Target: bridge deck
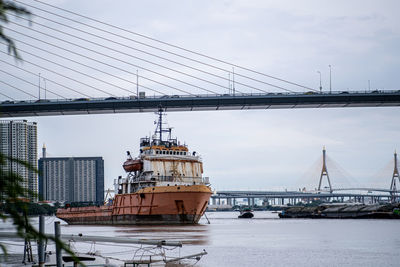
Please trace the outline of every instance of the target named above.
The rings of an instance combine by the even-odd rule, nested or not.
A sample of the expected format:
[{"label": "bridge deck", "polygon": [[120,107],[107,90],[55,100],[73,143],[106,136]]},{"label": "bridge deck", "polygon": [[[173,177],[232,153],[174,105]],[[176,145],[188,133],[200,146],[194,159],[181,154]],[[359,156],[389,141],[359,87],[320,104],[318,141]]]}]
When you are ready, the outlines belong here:
[{"label": "bridge deck", "polygon": [[395,91],[351,92],[341,92],[316,94],[311,92],[303,93],[292,93],[284,94],[280,93],[260,94],[213,95],[188,95],[158,96],[141,98],[131,97],[109,98],[56,100],[20,101],[16,102],[12,101],[3,101],[0,105],[0,117],[45,116],[88,114],[123,113],[150,112],[154,112],[161,106],[167,111],[185,111],[218,110],[263,109],[319,108],[340,107],[369,107],[400,106],[400,90]]}]

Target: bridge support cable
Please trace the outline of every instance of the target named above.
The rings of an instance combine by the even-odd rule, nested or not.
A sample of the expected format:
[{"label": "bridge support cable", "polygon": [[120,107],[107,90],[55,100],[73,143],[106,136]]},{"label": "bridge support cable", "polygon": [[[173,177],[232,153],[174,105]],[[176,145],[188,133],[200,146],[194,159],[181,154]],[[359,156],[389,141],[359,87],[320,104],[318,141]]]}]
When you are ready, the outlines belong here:
[{"label": "bridge support cable", "polygon": [[[50,82],[66,89],[74,92],[79,94],[80,95],[90,98],[92,98],[92,96],[85,94],[79,91],[64,85],[52,80],[48,78],[46,78],[46,81],[50,81]],[[27,73],[32,74],[32,75],[37,76],[37,74],[22,68],[5,61],[4,61],[0,59],[0,62],[2,62],[16,68],[21,70]],[[20,77],[19,79],[21,79]],[[35,86],[37,86],[36,84]]]},{"label": "bridge support cable", "polygon": [[[166,58],[161,57],[151,53],[146,52],[146,51],[129,46],[120,42],[115,41],[83,30],[49,19],[39,15],[35,14],[35,16],[47,21],[63,26],[100,39],[105,40],[112,43],[117,44],[123,47],[127,48],[146,54],[165,60],[167,60],[178,65],[210,75],[228,81],[230,80],[222,76],[218,75],[189,66],[190,65],[180,63],[176,61],[172,61]],[[195,79],[205,82],[224,89],[230,89],[223,85],[192,75],[182,71],[176,70],[161,64],[130,54],[118,51],[126,56],[137,59],[144,62],[178,73],[189,77]],[[263,90],[256,87],[239,82],[235,83],[246,87],[260,91],[267,92]],[[42,24],[37,22],[34,23],[37,25],[39,25],[49,29],[56,30],[54,29]],[[64,31],[58,31],[70,36],[77,38],[76,36],[71,34]],[[25,20],[25,18],[11,13],[9,14],[21,19]],[[101,45],[101,47],[109,49],[111,48]],[[238,91],[240,93],[244,93],[239,91]]]},{"label": "bridge support cable", "polygon": [[[229,65],[229,69],[232,67],[238,68],[256,74],[282,82],[309,90],[319,91],[309,87],[283,79],[269,75],[247,68],[234,64],[212,57],[177,46],[131,31],[85,16],[50,4],[39,1],[34,1],[53,8],[77,16],[97,23],[102,24],[102,28],[84,23],[80,20],[73,19],[70,17],[64,16],[36,6],[27,4],[23,2],[17,1],[33,8],[73,22],[82,25],[125,39],[162,52],[194,62],[222,71],[230,73],[230,70],[224,69],[208,63],[198,60],[152,45],[142,42],[136,40],[104,29],[104,25],[120,30],[124,32],[145,38],[149,40],[175,48],[213,61]],[[235,76],[244,78],[272,86],[264,81],[247,76],[236,72]],[[170,60],[153,54],[153,56],[174,62]],[[280,89],[290,91],[282,87],[278,88]],[[226,78],[222,77],[221,78],[226,80]]]},{"label": "bridge support cable", "polygon": [[14,89],[24,93],[25,94],[35,98],[39,98],[37,97],[32,94],[25,91],[14,86],[10,84],[0,80],[0,83],[2,83],[10,87],[14,88]]},{"label": "bridge support cable", "polygon": [[[117,58],[109,55],[86,47],[75,43],[71,42],[65,40],[51,35],[37,30],[31,29],[30,27],[22,25],[23,24],[13,23],[16,25],[30,30],[44,35],[49,37],[69,44],[91,52],[123,63],[147,71],[172,80],[183,83],[196,88],[206,91],[210,93],[217,94],[216,92],[197,86],[183,81],[155,71],[153,71],[147,68],[144,68],[138,65]],[[148,80],[153,82],[170,88],[184,93],[191,94],[184,90],[178,88],[146,77],[141,74],[141,78]],[[75,37],[81,40],[99,46],[96,42],[89,41],[79,37]],[[19,33],[23,36],[23,34],[7,27],[3,27],[11,31]],[[114,49],[108,48],[116,52],[120,52]],[[58,30],[53,29],[57,32]]]},{"label": "bridge support cable", "polygon": [[[31,53],[27,51],[20,48],[18,50],[23,52],[32,56],[48,62],[60,67],[67,69],[73,72],[75,72],[84,76],[91,78],[95,80],[106,84],[117,88],[121,90],[136,94],[136,93],[127,89],[111,83],[104,80],[100,79],[88,74],[86,74],[82,72],[72,68],[66,66],[55,62],[51,60],[44,58],[33,53]],[[0,43],[2,43],[1,40]]]},{"label": "bridge support cable", "polygon": [[[138,74],[119,67],[114,66],[105,62],[101,61],[73,51],[45,41],[39,39],[22,33],[14,30],[9,29],[12,31],[16,33],[38,41],[46,44],[60,49],[79,56],[96,62],[104,65],[127,73],[135,76]],[[64,59],[86,67],[100,72],[121,80],[132,84],[136,86],[138,86],[139,85],[135,82],[131,81],[115,75],[111,73],[106,72],[88,65],[57,54],[51,52],[20,40],[14,38],[14,40],[37,49]],[[143,85],[140,85],[140,87],[144,88],[157,93],[163,94],[162,92]],[[134,94],[136,95],[136,92],[128,90],[129,89],[124,89],[124,90]],[[141,78],[147,79],[146,78],[146,77],[141,76]]]},{"label": "bridge support cable", "polygon": [[[27,80],[17,76],[5,71],[0,69],[0,71],[9,75],[13,77],[23,81],[31,85],[36,87],[38,85],[28,81]],[[38,97],[14,86],[7,83],[3,81],[0,81],[1,82],[19,91],[21,91],[28,95],[29,95],[35,98],[39,98]],[[54,92],[50,90],[46,89],[46,91],[51,93],[64,99],[68,99],[67,98]]]},{"label": "bridge support cable", "polygon": [[[208,71],[204,70],[164,57],[148,52],[144,50],[133,47],[95,34],[61,23],[39,15],[35,14],[35,16],[47,21],[63,26],[67,27],[86,34],[99,38],[106,40],[113,43],[150,56],[190,69],[208,75],[230,82],[231,80],[227,78]],[[180,71],[176,70],[160,64],[138,57],[128,54],[128,56],[132,57],[157,66],[176,72],[201,81],[206,82],[225,89],[230,89],[230,88],[220,84]],[[294,92],[294,91],[269,83],[249,77],[243,75],[237,74],[237,76],[243,77],[259,83],[280,89],[290,92]],[[248,84],[237,81],[234,81],[235,84],[260,91],[267,92],[257,87],[252,86]],[[120,35],[100,29],[91,25],[80,23],[86,26],[112,34],[122,38],[130,40],[130,39]],[[211,66],[221,71],[230,73],[230,71],[215,66]],[[23,17],[21,17],[14,14],[9,14],[15,16],[21,19],[26,19]],[[43,25],[42,24],[35,22],[35,24]],[[234,90],[240,93],[244,93],[240,91]]]},{"label": "bridge support cable", "polygon": [[[49,51],[25,42],[16,38],[12,38],[19,43],[21,43],[29,46],[52,55],[63,59],[74,63],[99,72],[110,76],[121,80],[136,86],[138,84],[134,82],[115,75],[111,73],[106,72],[94,67],[77,61],[59,54],[55,53]],[[116,87],[122,90],[133,94],[136,95],[136,92],[118,86],[105,81],[101,81]],[[64,50],[80,56],[85,57],[85,56],[66,49],[62,49]],[[36,55],[32,55],[32,53],[25,51],[19,48],[22,51],[33,56],[37,56]],[[83,76],[84,75],[88,77],[92,77],[92,76],[84,74],[80,72]],[[95,77],[92,78],[94,79],[99,80]],[[42,41],[46,44],[48,42]],[[55,45],[54,45],[52,46],[59,47]],[[35,39],[37,38],[32,38]],[[45,60],[47,59],[42,59]],[[102,61],[97,61],[100,62]],[[54,63],[57,64],[59,63]]]},{"label": "bridge support cable", "polygon": [[[15,25],[22,27],[41,34],[69,44],[89,51],[100,55],[132,66],[149,72],[184,84],[213,94],[218,94],[218,93],[190,83],[184,81],[167,75],[161,73],[129,62],[124,60],[118,59],[105,53],[100,52],[65,40],[37,30],[31,29],[30,27],[20,24],[14,22]],[[120,53],[122,55],[136,58],[136,57],[124,52],[108,47],[104,46],[100,44],[83,38],[68,34],[62,31],[43,25],[42,26],[55,31],[78,39],[100,47],[102,48],[106,48],[114,52]],[[161,84],[159,81],[151,80],[154,82],[165,86],[172,87],[165,84]],[[176,88],[171,88],[185,93],[189,93],[179,89],[175,87]],[[9,30],[15,31],[7,27],[3,27]],[[147,79],[147,78],[143,76],[140,77]]]},{"label": "bridge support cable", "polygon": [[[114,95],[109,93],[101,89],[99,89],[93,86],[83,82],[79,81],[78,80],[67,76],[45,67],[39,65],[25,59],[24,58],[24,63],[28,63],[37,67],[45,70],[49,72],[53,73],[57,75],[81,84],[91,88],[97,91],[99,91],[110,96],[116,96]],[[0,51],[2,53],[7,54],[6,52]]]},{"label": "bridge support cable", "polygon": [[1,92],[0,91],[0,95],[1,95],[7,98],[12,100],[13,101],[17,100],[13,98]]}]

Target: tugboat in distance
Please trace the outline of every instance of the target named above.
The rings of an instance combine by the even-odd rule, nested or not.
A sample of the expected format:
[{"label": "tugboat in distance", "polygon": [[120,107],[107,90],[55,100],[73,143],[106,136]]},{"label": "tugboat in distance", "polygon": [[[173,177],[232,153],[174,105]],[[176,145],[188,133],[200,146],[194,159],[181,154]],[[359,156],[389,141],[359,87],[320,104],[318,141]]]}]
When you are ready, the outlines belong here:
[{"label": "tugboat in distance", "polygon": [[254,216],[253,211],[248,207],[244,208],[240,210],[240,216],[239,214],[238,218],[253,218]]}]

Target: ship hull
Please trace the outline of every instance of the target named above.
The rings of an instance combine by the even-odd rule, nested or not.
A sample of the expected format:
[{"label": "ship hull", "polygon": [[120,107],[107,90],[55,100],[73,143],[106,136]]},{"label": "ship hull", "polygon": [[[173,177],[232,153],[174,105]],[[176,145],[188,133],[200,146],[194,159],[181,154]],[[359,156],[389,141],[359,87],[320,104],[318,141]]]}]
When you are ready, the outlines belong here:
[{"label": "ship hull", "polygon": [[90,207],[59,209],[57,212],[57,217],[65,221],[69,224],[92,225],[127,225],[150,224],[197,224],[207,207],[210,197],[212,193],[209,187],[202,185],[194,185],[190,186],[168,186],[148,187],[131,194],[120,194],[116,195],[112,206]]},{"label": "ship hull", "polygon": [[70,225],[156,225],[189,224],[197,224],[201,216],[199,215],[181,215],[172,214],[168,215],[135,215],[113,216],[99,218],[87,217],[60,218],[66,221]]}]

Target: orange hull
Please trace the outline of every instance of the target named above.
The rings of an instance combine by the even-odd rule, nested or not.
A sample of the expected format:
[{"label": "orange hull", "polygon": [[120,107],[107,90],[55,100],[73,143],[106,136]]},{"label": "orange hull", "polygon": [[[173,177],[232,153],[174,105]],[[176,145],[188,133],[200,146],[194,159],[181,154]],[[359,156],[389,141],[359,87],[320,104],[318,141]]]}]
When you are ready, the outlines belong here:
[{"label": "orange hull", "polygon": [[193,224],[197,223],[206,210],[209,199],[212,193],[209,187],[202,185],[192,185],[190,186],[167,186],[149,187],[142,189],[135,193],[127,194],[120,194],[116,195],[112,206],[90,207],[59,209],[57,212],[57,217],[64,220],[70,224],[112,224],[116,225],[143,224]]}]

